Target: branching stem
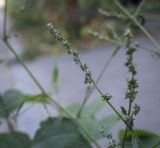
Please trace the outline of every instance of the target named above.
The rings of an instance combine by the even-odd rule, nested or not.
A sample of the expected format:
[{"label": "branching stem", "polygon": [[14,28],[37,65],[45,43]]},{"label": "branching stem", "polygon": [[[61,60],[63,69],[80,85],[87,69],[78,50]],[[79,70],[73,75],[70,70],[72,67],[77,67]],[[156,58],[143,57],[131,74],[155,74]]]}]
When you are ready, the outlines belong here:
[{"label": "branching stem", "polygon": [[160,50],[160,46],[158,42],[157,44],[157,42],[151,34],[137,21],[134,16],[131,15],[118,1],[119,0],[114,0],[116,5],[117,5],[117,6],[130,20],[137,25],[148,38],[153,44],[156,48]]}]

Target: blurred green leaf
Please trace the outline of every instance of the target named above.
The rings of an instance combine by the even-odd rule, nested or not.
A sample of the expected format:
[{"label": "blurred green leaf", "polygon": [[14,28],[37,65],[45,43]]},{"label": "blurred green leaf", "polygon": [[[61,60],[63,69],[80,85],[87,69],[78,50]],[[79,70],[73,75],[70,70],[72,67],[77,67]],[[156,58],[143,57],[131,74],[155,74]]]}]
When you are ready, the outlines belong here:
[{"label": "blurred green leaf", "polygon": [[[85,106],[82,112],[82,114],[84,114],[86,116],[92,116],[96,114],[97,113],[106,106],[106,103],[103,102],[101,98],[96,98],[94,101],[89,104]],[[65,108],[71,112],[75,115],[77,114],[81,106],[81,104],[79,103],[74,103],[72,104],[65,107]],[[61,115],[65,115],[65,113],[63,112],[60,113]]]},{"label": "blurred green leaf", "polygon": [[49,100],[48,96],[47,98],[45,94],[40,94],[38,95],[26,95],[24,96],[25,100],[25,101],[29,102],[40,103],[48,103]]},{"label": "blurred green leaf", "polygon": [[160,139],[158,143],[154,144],[152,148],[156,148],[160,147]]},{"label": "blurred green leaf", "polygon": [[[140,129],[135,129],[135,131],[137,135],[140,139],[144,145],[145,147],[146,148],[150,148],[157,145],[158,146],[160,146],[160,136],[152,132]],[[131,134],[132,136],[131,132],[128,132],[127,136],[126,137],[126,141],[128,144],[127,143],[127,148],[136,148],[137,142],[136,144],[136,140],[134,140],[131,144],[131,138],[132,138]],[[125,133],[125,129],[121,129],[118,134],[120,141],[124,140],[123,139],[124,133]]]},{"label": "blurred green leaf", "polygon": [[[92,102],[88,105],[85,106],[82,112],[82,114],[80,118],[79,119],[81,122],[93,136],[95,139],[99,139],[103,137],[102,136],[100,132],[98,130],[99,127],[103,126],[106,130],[110,130],[114,125],[120,121],[120,119],[116,116],[118,115],[112,115],[105,117],[104,117],[101,119],[97,119],[95,116],[96,112],[97,113],[107,105],[99,98],[98,98]],[[75,103],[66,107],[66,109],[76,116],[81,106],[81,104],[79,103]],[[63,111],[59,113],[62,116],[68,117]]]},{"label": "blurred green leaf", "polygon": [[52,77],[52,84],[54,89],[57,89],[59,85],[59,80],[60,74],[59,69],[57,65],[55,65],[53,70]]},{"label": "blurred green leaf", "polygon": [[98,128],[102,126],[96,118],[92,117],[82,117],[78,120],[80,120],[82,124],[86,127],[89,132],[95,139],[99,139],[103,137],[102,136],[98,129]]},{"label": "blurred green leaf", "polygon": [[106,129],[111,129],[114,125],[120,121],[122,120],[115,114],[113,114],[106,117],[104,117],[100,120],[99,124],[101,125]]},{"label": "blurred green leaf", "polygon": [[12,89],[14,90],[9,90],[5,92],[3,96],[0,97],[0,116],[6,118],[10,117],[9,116],[12,112],[13,111],[17,109],[24,101],[24,97],[23,93],[17,90]]},{"label": "blurred green leaf", "polygon": [[4,133],[0,134],[0,148],[29,148],[31,143],[30,139],[29,139],[28,135],[27,135],[23,133],[17,132],[14,132],[10,133]]},{"label": "blurred green leaf", "polygon": [[111,116],[104,117],[100,120],[99,120],[94,117],[84,117],[80,118],[80,120],[83,124],[85,126],[95,139],[101,139],[102,137],[102,135],[98,129],[99,127],[103,127],[106,131],[109,131],[114,125],[120,121],[120,118],[117,117],[117,115],[109,115]]},{"label": "blurred green leaf", "polygon": [[91,146],[88,141],[84,138],[78,129],[70,119],[66,118],[50,118],[45,121],[41,123],[41,126],[39,130],[37,131],[34,139],[31,148],[52,148],[53,146],[56,148],[91,148]]}]

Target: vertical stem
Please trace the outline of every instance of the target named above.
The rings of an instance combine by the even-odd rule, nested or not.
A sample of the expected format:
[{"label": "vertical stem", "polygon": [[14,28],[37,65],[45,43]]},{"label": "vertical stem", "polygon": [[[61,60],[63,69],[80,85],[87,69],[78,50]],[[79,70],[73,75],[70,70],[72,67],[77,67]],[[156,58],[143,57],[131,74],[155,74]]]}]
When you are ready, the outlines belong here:
[{"label": "vertical stem", "polygon": [[3,23],[3,38],[5,42],[7,39],[6,31],[7,27],[7,10],[8,2],[9,1],[5,0],[4,12],[4,16],[3,20],[4,18]]},{"label": "vertical stem", "polygon": [[138,142],[138,143],[140,147],[140,148],[144,148],[144,146],[137,134],[133,129],[130,129],[130,130],[133,134]]},{"label": "vertical stem", "polygon": [[6,119],[7,124],[8,126],[9,132],[13,132],[14,130],[14,128],[12,124],[9,119]]},{"label": "vertical stem", "polygon": [[125,140],[127,135],[128,129],[126,126],[125,131],[122,144],[122,148],[124,148],[125,144]]}]

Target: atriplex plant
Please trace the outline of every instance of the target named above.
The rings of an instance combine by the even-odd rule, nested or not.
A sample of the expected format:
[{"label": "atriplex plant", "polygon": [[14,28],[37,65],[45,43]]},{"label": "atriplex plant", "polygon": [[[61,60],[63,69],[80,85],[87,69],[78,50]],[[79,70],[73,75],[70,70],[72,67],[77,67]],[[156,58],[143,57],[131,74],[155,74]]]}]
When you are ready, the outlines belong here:
[{"label": "atriplex plant", "polygon": [[[0,134],[0,147],[5,148],[12,147],[12,141],[17,141],[15,148],[24,147],[24,141],[26,144],[26,148],[49,148],[53,147],[60,148],[69,148],[73,147],[78,148],[83,147],[90,148],[92,143],[97,147],[101,147],[96,140],[99,136],[92,132],[98,129],[93,124],[98,121],[92,117],[88,124],[85,119],[81,118],[84,113],[90,116],[94,115],[106,102],[112,109],[118,117],[116,121],[120,119],[123,121],[126,126],[126,129],[121,142],[119,143],[115,141],[112,137],[112,135],[105,131],[106,129],[102,127],[108,124],[109,118],[99,121],[99,132],[110,141],[107,147],[111,148],[126,147],[126,140],[130,142],[131,146],[143,148],[147,146],[145,144],[142,140],[138,135],[138,131],[134,129],[134,123],[135,117],[140,110],[140,106],[134,103],[136,97],[138,84],[136,79],[136,75],[137,71],[135,65],[133,61],[133,53],[141,47],[132,41],[133,36],[131,28],[125,30],[124,34],[120,38],[113,29],[113,38],[105,37],[96,32],[91,31],[89,32],[101,39],[104,39],[119,44],[113,52],[111,56],[107,61],[99,76],[96,81],[93,78],[92,73],[87,65],[81,61],[79,54],[77,49],[73,49],[70,44],[51,23],[47,24],[49,30],[57,41],[61,43],[70,56],[72,56],[74,61],[81,69],[85,74],[85,80],[84,82],[90,86],[86,92],[87,92],[82,105],[77,105],[78,110],[75,110],[75,106],[71,106],[67,108],[63,107],[60,103],[49,95],[48,94],[34,76],[23,61],[15,51],[12,47],[9,42],[9,37],[6,33],[7,15],[7,0],[4,1],[6,2],[5,9],[4,18],[3,35],[2,39],[10,51],[14,54],[16,58],[28,73],[35,83],[40,90],[41,94],[37,96],[26,96],[18,92],[10,91],[0,97],[0,104],[3,109],[4,106],[4,110],[0,110],[1,117],[6,118],[12,134]],[[125,99],[128,99],[129,104],[128,108],[121,106],[122,113],[117,110],[110,101],[113,97],[108,93],[103,93],[98,86],[98,82],[112,59],[123,45],[126,49],[127,60],[125,64],[128,70],[131,75],[128,79],[127,82],[128,87],[125,95]],[[17,117],[22,106],[26,100],[26,98],[43,103],[45,109],[48,113],[47,104],[54,105],[60,110],[60,116],[56,118],[50,118],[46,121],[41,124],[41,128],[37,131],[35,137],[32,141],[24,134],[16,132],[13,132],[13,128],[10,122],[10,112],[17,108]],[[118,8],[124,13],[120,15],[114,14],[117,17],[121,16],[124,19],[128,18],[145,33],[148,38],[152,41],[156,48],[160,49],[160,46],[142,25],[136,19],[139,12],[145,0],[142,1],[142,2],[136,11],[132,16],[117,0],[114,1]],[[88,99],[94,88],[98,91],[100,95],[101,103],[97,106],[90,107],[86,105]],[[18,105],[7,106],[7,100],[10,104],[10,100],[14,98],[14,94],[18,101]],[[159,146],[159,140],[156,135],[156,140],[153,147]],[[150,50],[157,55],[160,54],[159,50]],[[105,15],[109,15],[107,12],[103,11]],[[93,126],[91,130],[89,126]],[[95,104],[97,105],[97,101]]]}]

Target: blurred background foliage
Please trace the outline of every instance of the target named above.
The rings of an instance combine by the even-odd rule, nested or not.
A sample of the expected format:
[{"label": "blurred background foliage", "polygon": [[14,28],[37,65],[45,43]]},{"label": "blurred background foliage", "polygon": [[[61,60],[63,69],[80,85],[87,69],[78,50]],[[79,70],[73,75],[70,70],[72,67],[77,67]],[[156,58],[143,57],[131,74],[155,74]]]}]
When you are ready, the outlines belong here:
[{"label": "blurred background foliage", "polygon": [[[90,46],[93,40],[94,39],[88,36],[88,28],[97,29],[95,30],[105,29],[106,25],[106,18],[100,15],[97,10],[100,8],[111,11],[117,11],[113,1],[109,0],[50,0],[9,0],[9,7],[8,11],[12,22],[12,26],[24,44],[24,46],[26,49],[22,54],[22,58],[31,59],[43,53],[53,52],[54,54],[62,50],[58,45],[51,43],[53,42],[50,36],[46,30],[45,25],[50,21],[63,32],[63,35],[72,40],[72,42],[82,46],[81,48],[86,45],[86,43]],[[144,6],[143,11],[147,10],[148,11],[156,12],[160,10],[160,0],[148,0]],[[135,9],[141,0],[120,0],[122,4],[126,7],[131,11]],[[83,44],[81,43],[83,40]]]}]

